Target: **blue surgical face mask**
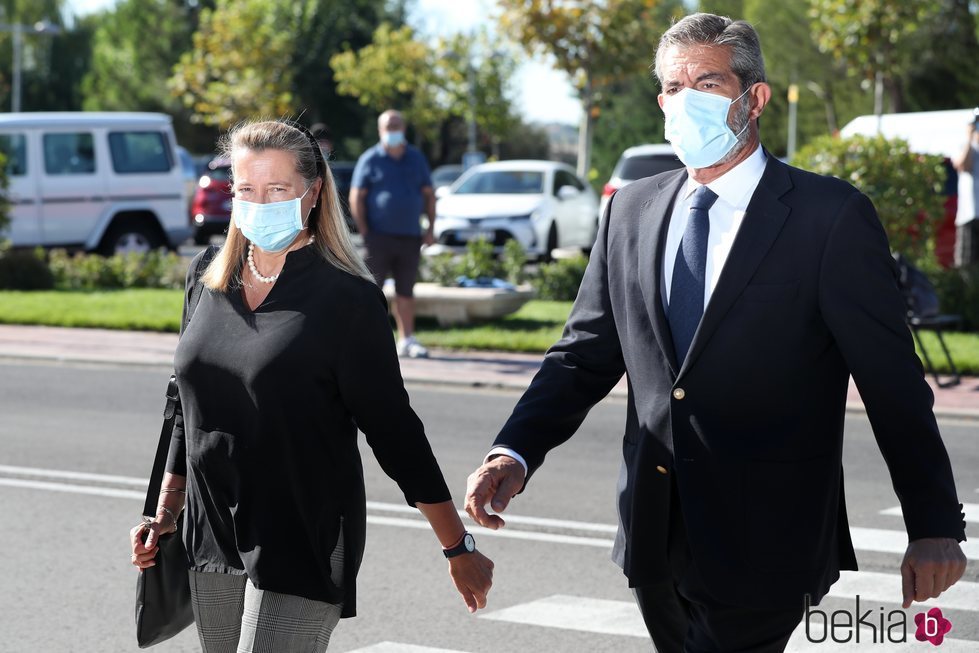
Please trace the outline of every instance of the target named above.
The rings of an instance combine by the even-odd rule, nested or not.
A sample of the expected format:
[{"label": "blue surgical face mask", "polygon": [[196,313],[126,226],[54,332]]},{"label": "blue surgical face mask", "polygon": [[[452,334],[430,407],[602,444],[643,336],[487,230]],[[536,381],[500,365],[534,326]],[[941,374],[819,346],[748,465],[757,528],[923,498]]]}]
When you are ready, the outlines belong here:
[{"label": "blue surgical face mask", "polygon": [[247,239],[266,252],[277,253],[287,248],[305,227],[301,209],[301,201],[309,191],[308,187],[303,195],[292,200],[267,203],[254,203],[233,197],[232,216],[237,227]]},{"label": "blue surgical face mask", "polygon": [[384,132],[381,136],[381,143],[387,147],[392,148],[401,146],[406,143],[404,131],[390,131],[388,132]]},{"label": "blue surgical face mask", "polygon": [[748,126],[747,122],[741,131],[735,134],[728,124],[728,116],[730,105],[741,99],[749,89],[733,100],[721,95],[703,92],[690,88],[685,88],[671,96],[667,96],[664,103],[665,122],[665,137],[672,145],[679,159],[689,168],[704,168],[714,165],[732,150],[741,134]]}]

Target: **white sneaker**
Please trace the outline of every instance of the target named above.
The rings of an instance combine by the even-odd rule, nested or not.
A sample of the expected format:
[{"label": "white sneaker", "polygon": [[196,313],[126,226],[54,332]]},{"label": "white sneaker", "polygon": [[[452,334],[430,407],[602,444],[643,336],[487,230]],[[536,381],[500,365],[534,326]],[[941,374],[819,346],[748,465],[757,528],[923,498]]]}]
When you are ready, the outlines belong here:
[{"label": "white sneaker", "polygon": [[397,345],[397,352],[399,356],[406,356],[412,358],[427,358],[429,354],[428,350],[412,336],[410,336],[399,341]]}]

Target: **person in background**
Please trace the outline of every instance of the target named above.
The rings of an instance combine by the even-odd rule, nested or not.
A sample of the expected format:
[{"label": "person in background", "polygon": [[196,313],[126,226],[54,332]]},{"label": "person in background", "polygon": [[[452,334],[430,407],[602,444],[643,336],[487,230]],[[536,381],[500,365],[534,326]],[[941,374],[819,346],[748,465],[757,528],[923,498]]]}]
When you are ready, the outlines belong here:
[{"label": "person in background", "polygon": [[309,130],[313,135],[321,150],[324,160],[329,161],[332,155],[334,147],[332,137],[332,133],[328,126],[324,123],[315,123]]},{"label": "person in background", "polygon": [[[399,336],[397,345],[398,355],[416,358],[428,356],[428,350],[414,337],[415,309],[413,289],[417,276],[422,246],[434,242],[435,198],[428,164],[422,152],[405,141],[405,120],[397,110],[387,110],[378,117],[379,142],[360,156],[354,170],[349,197],[351,213],[367,248],[367,264],[380,287],[390,275],[394,280],[396,297],[394,311]],[[420,218],[424,212],[429,223],[423,233]]]},{"label": "person in background", "polygon": [[960,155],[953,160],[953,165],[958,173],[958,190],[956,223],[955,265],[959,267],[971,265],[979,262],[979,184],[976,180],[979,175],[979,135],[976,128],[979,121],[979,107],[974,112],[974,118],[967,128],[967,141]]},{"label": "person in background", "polygon": [[[180,398],[156,517],[131,529],[132,564],[142,569],[153,566],[160,534],[174,532],[181,510],[186,510],[183,538],[187,550],[194,616],[204,652],[304,652],[325,650],[339,618],[356,616],[356,582],[366,538],[366,497],[357,433],[362,431],[384,471],[398,483],[406,500],[426,517],[442,546],[452,580],[471,612],[485,606],[494,564],[477,550],[455,509],[421,422],[409,404],[391,335],[385,300],[352,244],[341,213],[331,173],[312,135],[293,123],[266,121],[238,125],[226,138],[223,149],[233,165],[233,210],[227,239],[201,276],[204,291],[180,338],[173,362]],[[199,258],[190,266],[184,312],[187,316]]]}]

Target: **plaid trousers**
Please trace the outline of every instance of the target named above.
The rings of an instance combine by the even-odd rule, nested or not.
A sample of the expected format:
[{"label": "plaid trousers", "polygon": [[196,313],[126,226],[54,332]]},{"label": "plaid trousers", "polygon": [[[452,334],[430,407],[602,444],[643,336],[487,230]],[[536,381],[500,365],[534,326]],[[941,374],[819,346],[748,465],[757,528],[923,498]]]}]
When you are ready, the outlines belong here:
[{"label": "plaid trousers", "polygon": [[[193,612],[203,653],[319,653],[327,650],[331,634],[340,617],[342,606],[259,589],[243,574],[200,572],[190,570],[189,574]],[[343,540],[341,532],[337,545],[331,556],[331,580],[340,587],[343,576]]]}]

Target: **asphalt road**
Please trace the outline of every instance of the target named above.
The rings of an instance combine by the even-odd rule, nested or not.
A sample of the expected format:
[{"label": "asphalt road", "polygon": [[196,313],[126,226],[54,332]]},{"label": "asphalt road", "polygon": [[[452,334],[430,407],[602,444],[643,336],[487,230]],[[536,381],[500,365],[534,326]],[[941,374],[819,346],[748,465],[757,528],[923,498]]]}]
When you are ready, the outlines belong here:
[{"label": "asphalt road", "polygon": [[[166,369],[7,362],[0,366],[0,651],[136,651],[132,621],[135,570],[129,565],[127,535],[141,509],[139,479],[147,477],[157,437],[167,375]],[[477,533],[478,546],[497,563],[496,581],[485,616],[470,616],[450,585],[436,538],[408,511],[396,485],[382,473],[363,444],[369,508],[368,546],[359,583],[359,617],[341,622],[335,633],[331,651],[495,651],[520,650],[648,652],[623,575],[607,558],[625,402],[610,399],[596,407],[577,436],[551,454],[526,493],[515,500],[509,512],[528,519],[511,521],[508,538]],[[890,549],[903,526],[899,517],[880,513],[898,505],[866,420],[854,417],[847,422],[846,475],[851,526],[858,530],[863,585],[841,583],[839,596],[825,599],[823,609],[853,611],[855,593],[861,593],[861,610],[873,609],[874,620],[899,608],[900,584],[895,575],[901,556]],[[457,503],[461,504],[466,477],[478,463],[518,396],[512,393],[415,386],[409,389]],[[979,423],[948,422],[941,425],[952,457],[961,501],[979,504]],[[978,583],[934,602],[953,623],[955,642],[945,644],[942,651],[979,651],[979,588]],[[154,650],[197,651],[193,629]],[[979,583],[979,562],[973,560],[966,579]],[[833,650],[831,645],[801,645],[791,650]],[[973,521],[968,530],[978,540],[979,530]],[[868,651],[897,649],[866,645]]]}]

